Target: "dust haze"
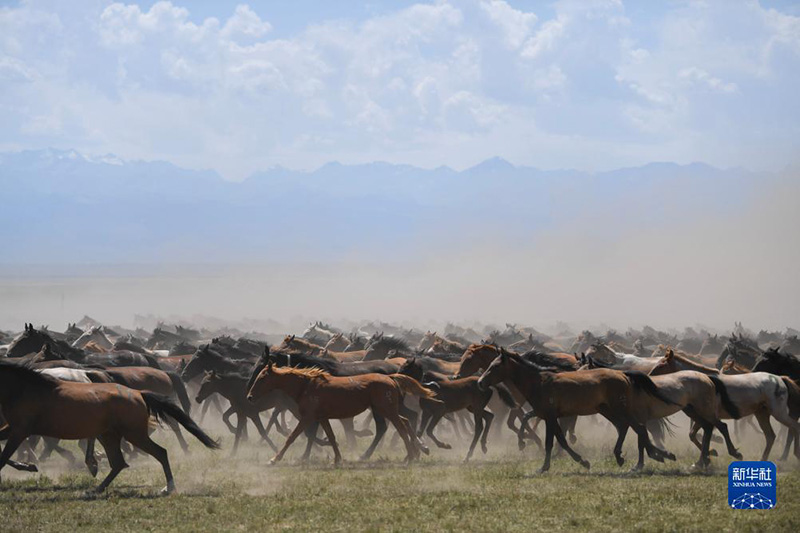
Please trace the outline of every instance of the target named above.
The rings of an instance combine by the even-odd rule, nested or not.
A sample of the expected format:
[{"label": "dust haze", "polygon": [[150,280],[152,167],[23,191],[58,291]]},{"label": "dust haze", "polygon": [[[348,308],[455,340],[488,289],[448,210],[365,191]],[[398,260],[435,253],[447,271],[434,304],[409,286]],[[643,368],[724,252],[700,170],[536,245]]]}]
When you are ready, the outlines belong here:
[{"label": "dust haze", "polygon": [[[563,320],[574,327],[634,327],[646,324],[668,328],[699,324],[724,331],[740,320],[753,329],[779,329],[800,324],[800,280],[798,276],[800,213],[797,208],[800,186],[797,172],[787,172],[723,212],[705,209],[703,201],[683,201],[679,190],[665,199],[653,222],[645,225],[601,204],[586,203],[560,215],[558,224],[522,237],[508,222],[494,223],[493,211],[503,206],[489,201],[469,219],[471,223],[435,236],[419,235],[419,244],[401,258],[361,249],[356,241],[344,259],[237,263],[130,265],[103,264],[99,257],[85,265],[0,265],[0,327],[16,331],[24,321],[60,328],[86,314],[107,324],[132,325],[137,315],[203,324],[226,323],[250,329],[296,331],[315,319],[341,323],[380,319],[425,328],[437,327],[450,321],[465,324],[529,324],[546,329]],[[724,189],[712,201],[726,203]]]}]

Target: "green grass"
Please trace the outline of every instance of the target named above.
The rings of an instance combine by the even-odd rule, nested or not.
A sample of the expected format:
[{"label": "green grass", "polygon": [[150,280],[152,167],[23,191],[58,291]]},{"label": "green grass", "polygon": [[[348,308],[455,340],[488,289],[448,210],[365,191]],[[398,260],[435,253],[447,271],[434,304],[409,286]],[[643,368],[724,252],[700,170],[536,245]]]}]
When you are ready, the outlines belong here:
[{"label": "green grass", "polygon": [[[400,452],[383,448],[373,463],[347,462],[340,468],[332,467],[326,450],[307,466],[294,463],[303,446],[298,442],[284,465],[268,467],[269,452],[255,445],[246,446],[235,460],[228,457],[228,451],[210,452],[193,444],[191,456],[182,456],[179,449],[169,448],[180,493],[169,497],[157,496],[165,481],[158,465],[150,458],[135,460],[102,497],[85,494],[97,482],[82,470],[59,472],[60,459],[51,459],[40,474],[17,473],[4,468],[0,492],[0,531],[55,531],[164,530],[168,531],[349,530],[417,530],[531,531],[535,529],[601,531],[639,530],[644,531],[714,530],[719,531],[800,531],[800,478],[795,461],[779,466],[778,507],[771,511],[734,511],[727,507],[726,461],[716,460],[717,468],[709,474],[690,474],[690,464],[696,455],[691,449],[672,446],[682,452],[678,462],[660,465],[650,462],[642,474],[631,474],[609,459],[611,439],[603,436],[596,445],[580,444],[576,447],[594,462],[588,473],[565,457],[555,459],[550,474],[534,474],[542,459],[537,451],[517,452],[512,445],[494,445],[489,454],[468,465],[461,464],[462,450],[435,450],[431,456],[408,468],[399,462]],[[171,438],[161,432],[156,440],[170,442]],[[344,451],[346,459],[356,454]],[[629,459],[635,450],[626,449]]]}]

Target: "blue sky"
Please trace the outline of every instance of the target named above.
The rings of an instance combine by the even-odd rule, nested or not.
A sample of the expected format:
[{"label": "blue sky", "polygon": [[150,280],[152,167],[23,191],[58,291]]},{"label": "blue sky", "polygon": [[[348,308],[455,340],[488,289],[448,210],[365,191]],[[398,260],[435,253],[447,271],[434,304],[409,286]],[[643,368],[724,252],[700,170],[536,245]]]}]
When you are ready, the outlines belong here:
[{"label": "blue sky", "polygon": [[381,160],[432,167],[444,164],[462,169],[494,155],[534,167],[600,170],[655,161],[703,161],[722,167],[740,166],[770,170],[798,164],[800,124],[800,9],[795,1],[626,2],[614,0],[396,2],[256,1],[247,4],[220,1],[117,3],[102,1],[65,2],[33,0],[0,4],[0,151],[52,147],[73,148],[92,154],[114,153],[129,159],[162,159],[193,168],[213,168],[232,180],[278,164],[294,168],[314,168],[332,160],[353,163]]}]

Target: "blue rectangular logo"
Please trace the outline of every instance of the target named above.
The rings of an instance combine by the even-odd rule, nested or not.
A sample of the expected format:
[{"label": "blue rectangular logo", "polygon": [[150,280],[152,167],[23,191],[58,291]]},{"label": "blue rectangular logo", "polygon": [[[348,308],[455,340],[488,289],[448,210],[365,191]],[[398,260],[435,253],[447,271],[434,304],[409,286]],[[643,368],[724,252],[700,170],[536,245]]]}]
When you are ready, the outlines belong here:
[{"label": "blue rectangular logo", "polygon": [[767,461],[736,461],[729,464],[728,472],[728,505],[734,509],[773,509],[777,503],[777,469],[774,463]]}]

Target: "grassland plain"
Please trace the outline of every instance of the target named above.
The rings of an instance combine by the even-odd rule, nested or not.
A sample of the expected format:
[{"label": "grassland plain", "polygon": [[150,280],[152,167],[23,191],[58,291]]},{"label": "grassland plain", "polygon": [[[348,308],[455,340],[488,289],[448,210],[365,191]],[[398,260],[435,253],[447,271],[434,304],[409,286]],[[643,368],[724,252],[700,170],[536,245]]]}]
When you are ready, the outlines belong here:
[{"label": "grassland plain", "polygon": [[[0,531],[225,531],[296,530],[300,531],[409,530],[528,531],[532,530],[635,531],[800,531],[800,468],[795,460],[779,465],[778,506],[772,511],[735,511],[727,508],[727,460],[717,459],[715,469],[705,474],[690,473],[696,453],[677,438],[669,446],[680,454],[678,462],[662,465],[649,462],[644,472],[633,475],[610,459],[611,435],[581,435],[577,448],[593,461],[590,473],[563,456],[555,460],[550,474],[536,474],[542,455],[532,448],[520,453],[511,443],[492,443],[489,454],[467,465],[461,463],[461,450],[434,450],[431,456],[409,467],[402,465],[400,452],[385,445],[370,464],[349,461],[337,469],[331,465],[329,451],[317,452],[314,460],[304,466],[296,462],[302,446],[292,449],[283,465],[268,467],[269,450],[254,443],[244,446],[234,459],[227,450],[212,452],[193,444],[190,456],[184,456],[167,434],[159,433],[158,440],[170,443],[170,453],[180,493],[169,497],[158,496],[164,478],[156,461],[145,457],[132,461],[104,496],[87,492],[98,483],[81,469],[64,470],[62,461],[53,459],[44,465],[42,473],[32,475],[4,469],[0,490]],[[749,457],[758,455],[758,438],[743,447]],[[632,459],[636,450],[626,447],[627,456]],[[354,459],[352,450],[344,455]]]}]

